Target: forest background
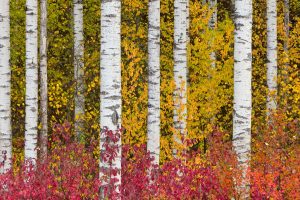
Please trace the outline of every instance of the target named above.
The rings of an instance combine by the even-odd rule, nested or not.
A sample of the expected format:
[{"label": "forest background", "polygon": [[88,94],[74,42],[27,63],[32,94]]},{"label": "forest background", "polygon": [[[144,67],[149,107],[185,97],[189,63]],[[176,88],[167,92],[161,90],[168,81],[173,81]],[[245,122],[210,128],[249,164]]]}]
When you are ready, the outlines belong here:
[{"label": "forest background", "polygon": [[[233,49],[234,39],[233,6],[231,1],[224,0],[218,1],[218,23],[215,29],[210,29],[209,24],[213,11],[208,5],[202,5],[200,1],[191,0],[189,10],[190,18],[188,56],[189,81],[188,94],[188,113],[187,120],[188,128],[189,149],[204,152],[211,148],[209,140],[216,129],[220,130],[223,143],[231,141],[233,105]],[[299,72],[300,58],[300,2],[296,0],[290,0],[290,19],[289,52],[287,56],[283,49],[284,43],[287,39],[285,34],[283,1],[278,1],[278,97],[277,95],[279,121],[276,127],[266,127],[266,100],[268,91],[266,77],[267,72],[266,61],[267,32],[266,25],[266,0],[253,0],[253,25],[252,98],[252,138],[253,164],[259,160],[266,159],[272,155],[272,151],[258,152],[262,148],[268,146],[270,142],[265,140],[267,136],[273,136],[271,141],[277,146],[280,137],[286,139],[287,146],[283,152],[296,155],[299,144],[299,136],[292,125],[291,129],[285,124],[294,124],[299,128],[300,110],[300,76]],[[122,125],[124,129],[122,136],[122,145],[142,146],[146,143],[147,137],[148,74],[147,63],[148,0],[122,0],[122,24],[121,28],[122,48]],[[74,61],[73,4],[73,0],[48,0],[48,95],[49,143],[57,131],[55,126],[69,121],[71,128],[67,130],[74,134],[74,97],[76,81],[74,77]],[[84,135],[83,140],[86,144],[99,140],[100,90],[100,0],[84,0],[84,7],[84,81],[86,85],[85,98]],[[12,120],[14,169],[18,168],[24,159],[25,101],[25,0],[11,0],[10,4],[11,28],[12,104]],[[174,89],[173,68],[174,0],[162,0],[161,5],[161,137],[160,143],[161,149],[160,160],[161,164],[172,159],[173,136],[176,131],[173,125],[173,93]],[[211,67],[212,63],[211,56],[212,51],[216,53],[215,68]],[[200,160],[206,159],[199,155]],[[293,165],[297,166],[298,159]],[[295,186],[291,184],[290,189]],[[279,129],[284,126],[284,130]]]},{"label": "forest background", "polygon": [[[193,148],[203,148],[203,141],[212,131],[215,126],[228,132],[228,139],[232,129],[233,83],[233,36],[234,26],[231,18],[233,6],[230,1],[218,1],[218,24],[215,30],[209,28],[208,23],[213,10],[201,5],[200,1],[190,1],[190,43],[188,49],[189,60],[188,115],[188,138],[193,140]],[[122,125],[125,130],[122,136],[122,144],[144,144],[146,140],[148,86],[147,81],[147,0],[123,0],[122,5],[122,99]],[[48,5],[48,64],[49,132],[55,123],[74,122],[74,92],[75,86],[73,60],[73,35],[72,14],[73,4],[72,0],[49,0]],[[287,120],[291,121],[300,118],[300,81],[299,76],[300,46],[300,1],[292,0],[290,4],[290,26],[289,53],[288,57],[284,54],[283,45],[285,38],[283,1],[278,3],[278,63],[279,73],[278,82],[279,86],[278,107],[284,109]],[[85,138],[98,137],[100,129],[99,122],[100,71],[99,67],[100,39],[100,2],[96,0],[85,0],[84,7],[84,80],[86,84],[85,103]],[[12,75],[12,121],[14,154],[23,155],[20,146],[24,141],[25,100],[25,0],[11,0],[11,53]],[[173,0],[163,0],[161,4],[161,149],[161,162],[172,157],[172,136],[174,132],[173,123],[173,101],[172,96],[174,88],[173,77],[173,4]],[[253,71],[252,75],[253,99],[253,116],[252,129],[254,133],[258,131],[259,124],[265,123],[267,89],[266,80],[266,0],[253,0]],[[212,69],[210,55],[214,50],[217,55],[216,67]],[[286,72],[284,65],[287,59],[290,64]],[[288,72],[288,81],[283,80]],[[212,43],[210,38],[214,38]]]}]

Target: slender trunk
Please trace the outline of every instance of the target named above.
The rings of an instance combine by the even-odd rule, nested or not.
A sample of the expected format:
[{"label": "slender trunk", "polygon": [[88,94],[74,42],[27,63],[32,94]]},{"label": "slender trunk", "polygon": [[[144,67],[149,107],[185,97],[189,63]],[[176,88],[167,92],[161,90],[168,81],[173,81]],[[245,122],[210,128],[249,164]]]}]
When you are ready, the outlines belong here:
[{"label": "slender trunk", "polygon": [[[106,137],[104,129],[107,129],[117,133],[121,126],[121,110],[122,106],[121,95],[121,37],[120,33],[121,29],[121,0],[103,0],[101,6],[101,50],[100,67],[101,81],[100,85],[101,89],[100,94],[100,123],[101,127],[100,144],[101,155],[106,150],[104,144]],[[112,167],[118,170],[117,175],[111,175],[111,178],[115,178],[119,180],[115,184],[117,185],[115,192],[120,193],[121,177],[120,171],[121,169],[121,137],[116,143],[117,147],[117,154],[114,161],[112,163]],[[100,179],[106,176],[110,176],[103,171],[111,165],[106,161],[100,159]],[[104,186],[106,183],[103,183]]]},{"label": "slender trunk", "polygon": [[231,17],[234,21],[235,17],[234,15],[235,13],[235,7],[236,9],[235,2],[237,0],[231,0]]},{"label": "slender trunk", "polygon": [[83,34],[83,7],[82,0],[75,0],[73,1],[74,5],[74,78],[76,82],[75,95],[75,132],[77,136],[78,140],[82,134],[83,130],[83,121],[85,104],[84,93],[84,68],[83,70],[84,65],[83,61],[84,57]]},{"label": "slender trunk", "polygon": [[[186,74],[186,103],[187,105],[188,103],[187,97],[189,95],[187,94],[188,90],[187,90],[190,85],[189,70],[189,56],[191,55],[190,50],[190,33],[189,35],[190,29],[190,0],[187,0],[187,6],[186,23],[186,32],[187,54],[187,62],[186,67],[187,65]],[[186,120],[188,118],[187,114],[188,112],[188,108],[186,104]],[[183,153],[186,154],[186,147],[184,143],[184,148]],[[186,157],[184,157],[184,161],[186,164]],[[187,124],[186,127],[186,133],[184,134],[187,134]],[[185,135],[184,137],[186,137]],[[183,142],[185,142],[184,140]],[[185,141],[185,138],[184,139]]]},{"label": "slender trunk", "polygon": [[12,148],[11,111],[11,79],[10,56],[10,27],[9,4],[9,0],[1,0],[0,3],[0,81],[1,79],[0,86],[0,174],[5,172],[11,168]]},{"label": "slender trunk", "polygon": [[147,141],[147,149],[154,158],[153,164],[159,164],[160,144],[160,0],[149,0],[148,11],[149,9],[148,16],[149,21],[148,36],[148,66],[149,70],[148,91],[148,98],[149,96],[148,105]]},{"label": "slender trunk", "polygon": [[26,81],[25,114],[26,112],[25,121],[25,160],[31,160],[35,164],[37,157],[37,144],[38,106],[38,66],[37,62],[38,52],[38,33],[37,24],[38,0],[27,0],[26,3]]},{"label": "slender trunk", "polygon": [[40,151],[41,155],[40,156],[42,160],[45,160],[47,156],[48,130],[48,120],[47,116],[48,110],[47,108],[48,104],[48,92],[47,81],[48,83],[47,74],[47,0],[41,0],[40,5],[41,14],[40,25],[40,93],[41,97],[40,101],[41,111],[41,124],[42,126],[40,136],[40,142],[41,140],[40,148],[41,146]]},{"label": "slender trunk", "polygon": [[[183,139],[186,135],[186,130],[187,126],[186,122],[187,116],[187,109],[186,105],[187,101],[187,92],[186,94],[187,88],[187,8],[188,0],[175,0],[174,3],[174,78],[175,82],[174,101],[174,126],[176,130],[179,134],[174,133],[174,142],[178,144],[182,144],[181,137],[182,135]],[[176,155],[177,153],[176,148],[173,148],[173,154]]]},{"label": "slender trunk", "polygon": [[216,27],[217,19],[217,0],[209,0],[209,8],[212,9],[213,9],[213,13],[209,21],[209,26],[212,30],[213,29]]},{"label": "slender trunk", "polygon": [[[289,60],[289,20],[290,22],[289,15],[289,0],[284,0],[284,22],[285,34],[285,38],[283,46],[285,55],[284,69],[284,73],[283,78],[284,76],[284,81],[286,84],[287,86],[288,82]],[[287,96],[286,94],[282,94],[284,95],[284,99],[283,101],[286,108],[287,102]]]},{"label": "slender trunk", "polygon": [[277,83],[277,11],[276,0],[268,0],[267,3],[267,81],[268,89],[267,108],[267,112],[269,116],[270,112],[275,110],[277,106],[276,105]]},{"label": "slender trunk", "polygon": [[[217,0],[209,0],[209,5],[210,9],[213,9],[213,13],[209,21],[209,28],[213,30],[216,28],[217,18]],[[211,65],[214,69],[216,65],[216,55],[215,51],[212,51],[210,55],[211,61],[212,62]],[[212,38],[212,44],[214,39],[215,38]]]},{"label": "slender trunk", "polygon": [[250,181],[247,175],[247,171],[249,167],[251,147],[251,121],[252,99],[251,87],[252,57],[252,0],[235,0],[235,22],[234,45],[234,97],[233,130],[233,147],[237,155],[239,166],[242,171],[242,179],[240,183],[237,183],[237,188],[242,194],[244,199],[249,198],[249,187]]}]

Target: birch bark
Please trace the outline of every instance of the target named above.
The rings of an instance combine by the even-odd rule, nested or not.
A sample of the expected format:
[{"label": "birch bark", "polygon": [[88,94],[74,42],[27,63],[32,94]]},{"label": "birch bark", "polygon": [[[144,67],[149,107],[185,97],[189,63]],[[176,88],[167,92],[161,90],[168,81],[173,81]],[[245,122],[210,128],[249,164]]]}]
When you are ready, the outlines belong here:
[{"label": "birch bark", "polygon": [[0,141],[0,174],[5,172],[11,168],[12,148],[11,111],[11,79],[10,56],[10,27],[9,4],[9,0],[1,0],[0,3],[0,81]]},{"label": "birch bark", "polygon": [[[209,21],[209,28],[213,30],[214,29],[216,28],[217,20],[217,0],[209,0],[209,5],[210,9],[213,9],[213,13]],[[216,55],[215,51],[212,51],[210,55],[211,61],[212,61],[211,65],[214,69],[216,65]],[[213,38],[211,39],[213,40]],[[213,43],[213,41],[211,42]]]},{"label": "birch bark", "polygon": [[85,104],[84,93],[84,60],[84,46],[83,41],[84,43],[83,34],[83,7],[82,0],[73,0],[74,6],[74,59],[74,78],[76,82],[75,91],[75,132],[78,138],[82,135],[83,129],[83,120]]},{"label": "birch bark", "polygon": [[268,0],[267,3],[267,82],[269,93],[268,91],[267,104],[267,114],[269,115],[271,111],[275,111],[276,107],[277,81],[277,11],[276,0]]},{"label": "birch bark", "polygon": [[38,66],[37,62],[38,52],[38,31],[37,24],[38,0],[27,0],[26,3],[26,86],[25,109],[26,114],[25,119],[25,160],[31,160],[35,164],[37,157],[37,141],[38,109]]},{"label": "birch bark", "polygon": [[[174,97],[174,127],[180,135],[174,133],[174,142],[178,144],[182,144],[181,136],[185,137],[186,133],[187,123],[186,125],[187,113],[187,105],[186,107],[187,99],[187,39],[188,41],[187,32],[187,14],[188,0],[175,0],[174,3],[174,70],[175,90],[173,95]],[[173,151],[174,156],[178,153],[175,147]]]},{"label": "birch bark", "polygon": [[148,36],[148,66],[149,70],[148,91],[148,107],[147,140],[147,149],[154,158],[153,164],[159,164],[160,144],[160,0],[149,0],[148,11],[149,9],[148,16],[149,21]]},{"label": "birch bark", "polygon": [[48,108],[47,110],[48,102],[48,89],[47,85],[48,81],[47,72],[47,0],[41,0],[40,5],[41,14],[39,15],[41,16],[40,23],[40,92],[41,98],[40,96],[41,116],[41,125],[42,125],[40,138],[41,144],[40,143],[41,151],[41,157],[44,161],[47,155],[48,131]]},{"label": "birch bark", "polygon": [[[121,110],[122,106],[121,95],[121,37],[120,33],[121,29],[121,0],[102,0],[101,7],[101,45],[100,68],[100,74],[101,78],[100,87],[100,123],[101,127],[100,144],[100,149],[101,153],[106,151],[104,144],[106,137],[104,129],[108,129],[117,133],[121,125]],[[121,138],[116,142],[117,148],[117,155],[115,159],[112,163],[112,167],[118,170],[118,174],[112,176],[111,178],[117,178],[115,193],[120,193],[121,177],[120,171],[121,169]],[[103,172],[111,165],[111,164],[100,159],[100,179],[108,175]]]},{"label": "birch bark", "polygon": [[251,121],[252,99],[251,85],[252,59],[252,0],[235,0],[235,21],[234,44],[234,97],[233,130],[233,147],[237,155],[239,166],[241,168],[243,177],[242,181],[238,184],[237,188],[243,193],[243,199],[249,198],[249,179],[247,176],[247,171],[249,166],[251,147]]}]

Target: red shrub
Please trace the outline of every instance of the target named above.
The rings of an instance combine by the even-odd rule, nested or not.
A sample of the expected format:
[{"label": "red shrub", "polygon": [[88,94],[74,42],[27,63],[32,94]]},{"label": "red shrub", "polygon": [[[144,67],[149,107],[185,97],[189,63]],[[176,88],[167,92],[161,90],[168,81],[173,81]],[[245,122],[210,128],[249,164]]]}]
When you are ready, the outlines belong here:
[{"label": "red shrub", "polygon": [[[240,174],[235,156],[232,150],[231,142],[228,135],[216,130],[207,140],[209,148],[205,154],[200,152],[188,152],[182,160],[174,159],[159,166],[152,166],[150,154],[146,150],[146,145],[132,147],[124,145],[122,149],[122,186],[120,190],[122,199],[221,199],[239,198],[239,194],[235,190],[234,181],[239,181]],[[85,145],[76,141],[70,131],[70,125],[66,123],[54,126],[54,132],[50,138],[48,158],[42,163],[38,162],[34,169],[30,163],[25,163],[20,170],[10,171],[0,177],[0,199],[99,199],[99,189],[101,185],[99,178],[99,142],[95,140],[89,141],[89,145]],[[300,199],[299,187],[300,167],[299,129],[298,122],[287,124],[279,114],[270,126],[262,128],[260,133],[253,133],[253,148],[251,166],[251,199]],[[107,151],[101,154],[102,158],[112,161],[116,155],[115,151],[117,147],[114,143],[119,136],[111,131],[106,131],[109,143],[106,147]],[[108,174],[120,173],[113,168],[109,168]],[[109,199],[116,199],[118,195],[110,192]],[[115,179],[110,179],[109,186],[113,187]]]}]

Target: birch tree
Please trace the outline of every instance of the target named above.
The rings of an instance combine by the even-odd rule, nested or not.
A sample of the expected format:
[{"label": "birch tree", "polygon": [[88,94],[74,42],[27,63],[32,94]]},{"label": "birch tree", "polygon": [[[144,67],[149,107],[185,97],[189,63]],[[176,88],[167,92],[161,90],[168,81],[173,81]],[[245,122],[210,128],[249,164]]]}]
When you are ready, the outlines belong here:
[{"label": "birch tree", "polygon": [[[101,7],[101,38],[100,75],[101,80],[100,83],[100,123],[101,127],[100,144],[100,150],[102,155],[106,151],[105,146],[106,137],[105,130],[110,130],[118,134],[121,127],[121,86],[121,37],[120,33],[121,29],[121,0],[102,0]],[[117,154],[115,159],[112,163],[112,167],[119,171],[117,175],[111,175],[111,178],[117,178],[116,187],[117,185],[115,192],[120,193],[119,187],[121,183],[121,176],[120,172],[121,168],[121,139],[120,137],[116,144],[118,145]],[[111,163],[100,159],[100,179],[109,175],[104,173]],[[103,186],[108,183],[103,183]]]},{"label": "birch tree", "polygon": [[[209,0],[209,5],[210,9],[213,9],[213,12],[211,17],[209,21],[209,27],[210,29],[214,29],[216,28],[217,18],[217,0]],[[214,67],[215,67],[216,64],[215,60],[216,62],[216,55],[215,51],[212,51],[210,55],[210,57],[212,62],[211,66]]]},{"label": "birch tree", "polygon": [[217,0],[209,0],[209,8],[212,9],[213,9],[213,13],[209,21],[209,26],[212,30],[213,29],[216,27],[217,19]]},{"label": "birch tree", "polygon": [[233,147],[237,155],[239,166],[242,170],[243,179],[238,185],[238,189],[242,192],[245,199],[249,197],[249,180],[246,173],[249,166],[251,146],[251,119],[252,101],[251,82],[252,60],[252,0],[235,0],[235,21],[234,44],[234,92],[233,137]]},{"label": "birch tree", "polygon": [[37,60],[38,53],[37,49],[38,45],[38,29],[37,24],[38,0],[27,0],[26,3],[26,85],[25,108],[25,160],[31,160],[35,164],[37,157],[37,144],[38,106],[38,69]]},{"label": "birch tree", "polygon": [[40,136],[41,140],[41,157],[43,160],[47,156],[48,130],[48,122],[47,124],[48,119],[47,114],[48,116],[48,89],[47,85],[48,81],[47,74],[47,0],[41,0],[40,5],[40,12],[41,10],[40,18],[41,16],[40,23],[40,93],[41,97],[40,98],[41,120],[41,124],[42,126]]},{"label": "birch tree", "polygon": [[268,115],[269,115],[271,111],[276,109],[276,105],[277,83],[277,11],[276,0],[268,0],[267,3],[267,82],[269,93],[268,91],[267,104],[267,111]]},{"label": "birch tree", "polygon": [[[187,109],[186,105],[187,101],[187,92],[186,94],[187,88],[187,38],[187,14],[188,0],[175,0],[174,3],[174,78],[175,82],[174,101],[174,126],[177,131],[184,137],[186,134],[186,129]],[[175,134],[174,137],[174,143],[181,144],[182,142],[179,135]],[[173,153],[176,154],[175,148]]]},{"label": "birch tree", "polygon": [[83,7],[82,0],[73,0],[74,6],[74,76],[76,82],[75,95],[75,131],[78,138],[79,138],[82,132],[83,128],[83,123],[84,107],[84,73],[83,66],[84,68],[83,58],[84,54],[83,37]]},{"label": "birch tree", "polygon": [[11,113],[11,79],[10,56],[10,27],[9,4],[9,0],[1,0],[0,3],[0,81],[0,141],[0,166],[0,174],[5,172],[11,168],[12,148]]},{"label": "birch tree", "polygon": [[149,71],[148,90],[148,108],[147,139],[147,149],[154,158],[153,164],[159,164],[160,144],[160,0],[150,0],[148,7],[148,21],[149,25],[148,32],[148,67]]}]

